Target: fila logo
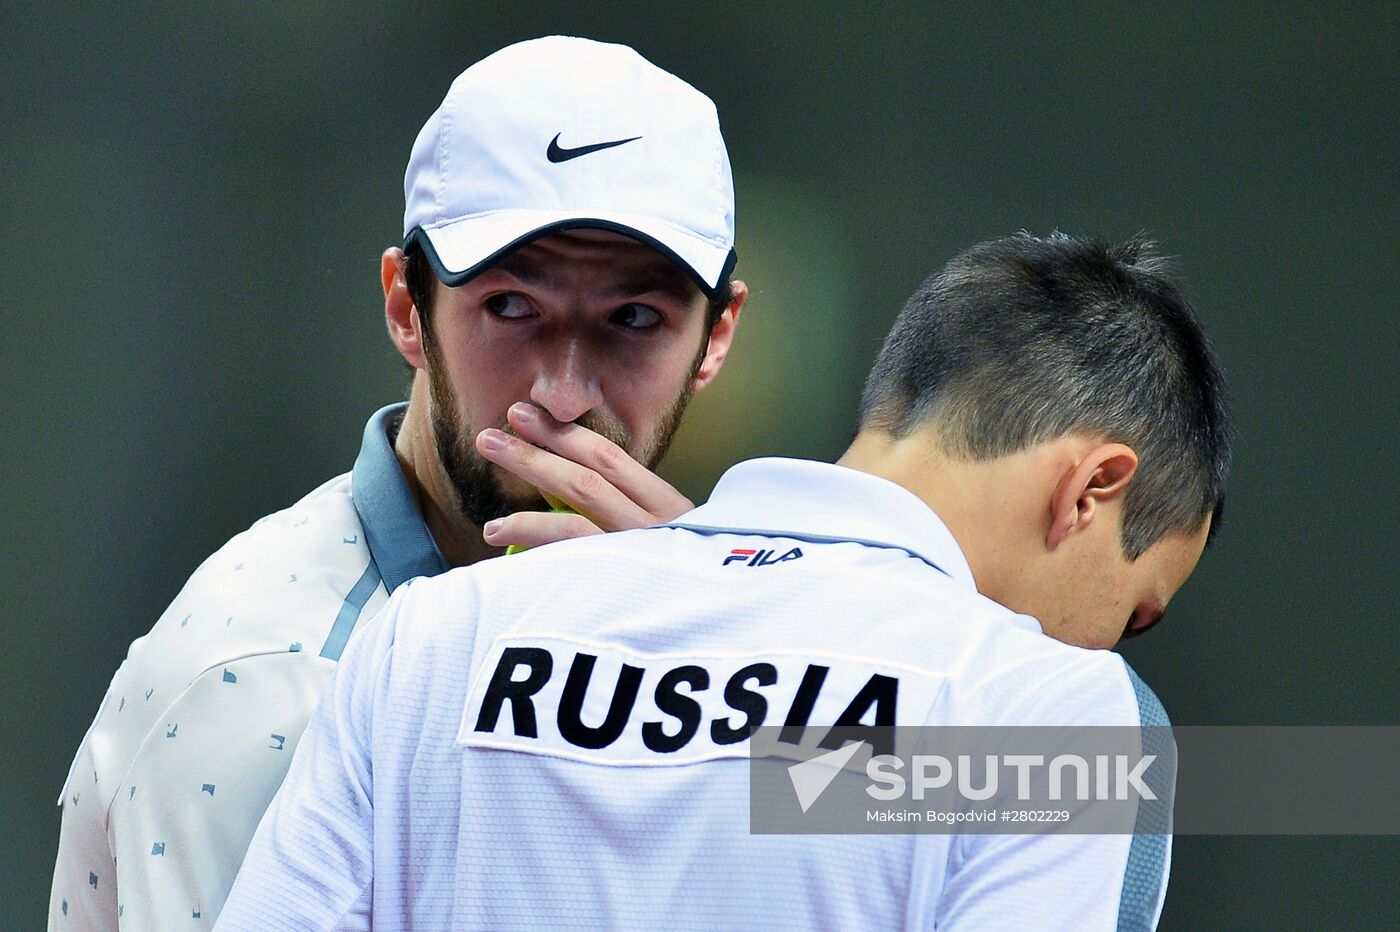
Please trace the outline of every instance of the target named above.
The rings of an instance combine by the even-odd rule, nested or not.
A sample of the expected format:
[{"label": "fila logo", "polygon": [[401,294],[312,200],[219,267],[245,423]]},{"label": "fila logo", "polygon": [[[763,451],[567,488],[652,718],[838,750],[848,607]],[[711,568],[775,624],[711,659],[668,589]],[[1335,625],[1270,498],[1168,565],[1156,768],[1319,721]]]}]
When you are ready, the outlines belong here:
[{"label": "fila logo", "polygon": [[795,547],[779,557],[773,557],[777,550],[757,549],[733,549],[722,562],[723,567],[740,560],[747,566],[766,566],[800,558],[804,555],[800,549]]}]

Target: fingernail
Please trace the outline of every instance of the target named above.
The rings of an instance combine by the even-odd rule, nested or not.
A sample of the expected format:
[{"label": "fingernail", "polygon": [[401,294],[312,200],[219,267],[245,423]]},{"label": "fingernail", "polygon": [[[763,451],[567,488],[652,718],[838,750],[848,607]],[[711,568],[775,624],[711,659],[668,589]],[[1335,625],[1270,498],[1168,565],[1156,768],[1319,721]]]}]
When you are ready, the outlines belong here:
[{"label": "fingernail", "polygon": [[487,522],[484,526],[483,530],[485,535],[488,536],[495,534],[500,528],[502,524],[502,519],[494,519]]},{"label": "fingernail", "polygon": [[507,443],[507,439],[504,434],[493,429],[488,429],[481,434],[479,438],[479,442],[484,449],[492,451],[498,451],[504,449]]},{"label": "fingernail", "polygon": [[537,420],[537,412],[533,405],[525,403],[517,403],[512,406],[512,412],[518,420],[529,422]]}]

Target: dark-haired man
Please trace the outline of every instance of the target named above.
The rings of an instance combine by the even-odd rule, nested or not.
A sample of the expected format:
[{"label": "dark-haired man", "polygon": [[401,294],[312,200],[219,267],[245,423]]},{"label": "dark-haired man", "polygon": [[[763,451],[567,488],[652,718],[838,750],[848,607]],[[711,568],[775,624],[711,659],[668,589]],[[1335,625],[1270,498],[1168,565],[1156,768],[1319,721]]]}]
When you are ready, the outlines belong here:
[{"label": "dark-haired man", "polygon": [[[63,821],[50,908],[50,929],[208,929],[217,915],[260,816],[280,783],[307,719],[352,632],[405,581],[497,555],[506,546],[653,523],[688,510],[690,503],[648,471],[663,455],[690,395],[712,381],[724,361],[747,292],[733,272],[734,206],[729,165],[714,106],[703,94],[623,46],[553,36],[509,46],[465,70],[419,134],[405,176],[404,246],[385,251],[381,272],[389,337],[415,372],[409,403],[385,408],[370,418],[354,469],[236,536],[202,565],[148,635],[134,643],[74,761],[62,794]],[[539,489],[574,507],[580,514],[547,514]]]},{"label": "dark-haired man", "polygon": [[837,465],[778,459],[747,461],[726,472],[708,503],[667,525],[581,540],[416,583],[401,592],[347,655],[252,846],[220,926],[231,929],[546,927],[725,928],[1139,929],[1154,926],[1163,898],[1170,842],[1166,834],[754,835],[749,826],[748,726],[771,724],[822,735],[828,726],[1141,726],[1167,723],[1157,699],[1107,646],[1154,625],[1198,561],[1220,508],[1230,456],[1230,424],[1221,375],[1193,310],[1143,243],[1109,247],[1060,235],[988,242],[959,255],[912,297],[895,324],[865,388],[859,435]]}]

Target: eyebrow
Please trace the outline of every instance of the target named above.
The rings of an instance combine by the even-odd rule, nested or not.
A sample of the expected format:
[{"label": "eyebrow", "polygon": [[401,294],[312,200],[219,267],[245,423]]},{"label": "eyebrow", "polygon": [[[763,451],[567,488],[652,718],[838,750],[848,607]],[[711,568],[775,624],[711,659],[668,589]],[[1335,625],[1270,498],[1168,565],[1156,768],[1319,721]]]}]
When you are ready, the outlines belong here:
[{"label": "eyebrow", "polygon": [[683,303],[690,303],[700,292],[691,280],[678,270],[668,270],[666,274],[628,279],[613,291],[619,295],[637,295],[658,292],[674,298]]},{"label": "eyebrow", "polygon": [[536,285],[547,284],[552,276],[546,271],[533,264],[519,260],[518,256],[512,255],[501,259],[485,272],[496,271],[501,271],[506,273],[526,284]]},{"label": "eyebrow", "polygon": [[[628,297],[650,293],[662,293],[688,305],[701,291],[684,272],[668,263],[657,263],[654,268],[627,278],[609,292],[609,296]],[[546,287],[550,286],[555,276],[546,268],[513,255],[506,257],[494,265],[494,269],[508,274],[525,284]]]},{"label": "eyebrow", "polygon": [[1225,505],[1225,499],[1223,493],[1214,507],[1212,514],[1210,527],[1207,532],[1207,538],[1203,550],[1209,550],[1216,537],[1223,520]]},{"label": "eyebrow", "polygon": [[1145,628],[1136,631],[1132,627],[1133,616],[1131,615],[1125,624],[1123,632],[1120,636],[1121,639],[1129,639],[1141,636],[1158,627],[1164,622],[1166,614],[1165,607],[1158,611],[1154,620]]}]

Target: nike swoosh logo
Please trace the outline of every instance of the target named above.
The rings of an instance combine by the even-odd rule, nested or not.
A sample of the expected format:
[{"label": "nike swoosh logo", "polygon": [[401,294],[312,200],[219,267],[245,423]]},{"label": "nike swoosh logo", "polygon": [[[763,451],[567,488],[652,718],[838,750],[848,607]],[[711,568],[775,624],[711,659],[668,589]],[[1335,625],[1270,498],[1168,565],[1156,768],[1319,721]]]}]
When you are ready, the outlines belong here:
[{"label": "nike swoosh logo", "polygon": [[593,144],[575,148],[562,148],[558,143],[561,132],[551,140],[546,153],[548,160],[553,163],[560,163],[599,151],[629,143],[641,138],[641,136]]}]

